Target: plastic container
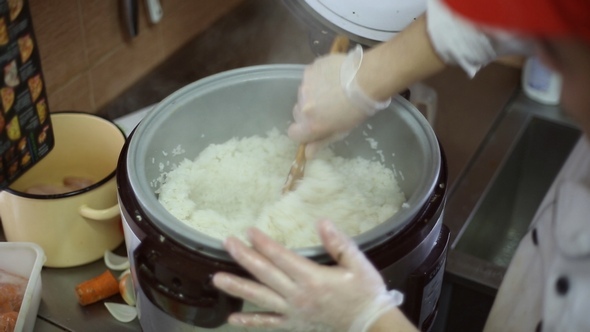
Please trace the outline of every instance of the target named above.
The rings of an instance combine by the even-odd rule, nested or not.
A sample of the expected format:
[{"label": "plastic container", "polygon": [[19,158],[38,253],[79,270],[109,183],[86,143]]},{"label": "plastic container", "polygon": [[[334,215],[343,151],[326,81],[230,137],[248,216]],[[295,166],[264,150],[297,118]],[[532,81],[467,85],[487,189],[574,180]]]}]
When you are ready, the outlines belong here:
[{"label": "plastic container", "polygon": [[40,303],[42,287],[41,276],[41,270],[46,258],[44,252],[41,247],[34,243],[22,242],[0,242],[0,269],[5,271],[28,279],[27,285],[17,320],[15,330],[24,332],[33,331]]},{"label": "plastic container", "polygon": [[555,105],[559,104],[561,91],[562,81],[561,76],[543,65],[539,59],[535,57],[532,57],[526,60],[522,75],[522,87],[526,95],[530,98],[538,102],[549,105]]}]

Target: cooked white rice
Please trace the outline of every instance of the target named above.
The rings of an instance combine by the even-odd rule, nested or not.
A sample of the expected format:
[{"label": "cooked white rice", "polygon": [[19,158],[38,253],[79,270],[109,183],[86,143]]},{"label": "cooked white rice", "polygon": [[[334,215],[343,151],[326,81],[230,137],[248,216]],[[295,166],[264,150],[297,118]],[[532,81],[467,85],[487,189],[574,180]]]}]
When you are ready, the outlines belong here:
[{"label": "cooked white rice", "polygon": [[159,194],[159,200],[172,215],[201,232],[219,239],[234,235],[244,239],[245,230],[254,225],[285,246],[292,248],[320,245],[315,225],[318,219],[329,218],[348,235],[353,236],[364,232],[385,221],[399,210],[405,198],[394,177],[392,170],[378,162],[360,158],[348,159],[336,156],[330,149],[323,149],[314,159],[307,162],[303,179],[292,192],[282,195],[282,188],[298,147],[286,136],[273,129],[264,137],[255,136],[239,139],[234,138],[223,144],[211,144],[193,161],[186,159],[175,169],[167,173]]}]

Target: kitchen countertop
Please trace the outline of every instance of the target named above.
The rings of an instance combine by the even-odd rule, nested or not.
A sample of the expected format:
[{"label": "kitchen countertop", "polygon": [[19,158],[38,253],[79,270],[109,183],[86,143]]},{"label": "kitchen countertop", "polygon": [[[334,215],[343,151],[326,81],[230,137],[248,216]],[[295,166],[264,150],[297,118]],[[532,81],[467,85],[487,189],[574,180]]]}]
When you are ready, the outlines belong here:
[{"label": "kitchen countertop", "polygon": [[[114,101],[98,111],[100,115],[115,120],[155,103],[179,88],[200,78],[225,70],[251,65],[271,63],[310,63],[315,57],[310,48],[310,32],[299,22],[295,20],[280,2],[271,0],[248,0],[182,49]],[[448,69],[425,82],[436,90],[439,96],[438,112],[434,128],[447,156],[451,191],[496,120],[518,91],[520,69],[492,63],[471,80],[458,68]],[[73,290],[76,284],[102,273],[106,268],[102,260],[83,266],[63,269],[44,268],[42,272],[43,294],[35,331],[140,331],[138,320],[126,324],[115,321],[100,303],[84,307],[78,306]],[[118,296],[108,300],[123,303]],[[123,254],[125,250],[122,245],[116,252]]]}]

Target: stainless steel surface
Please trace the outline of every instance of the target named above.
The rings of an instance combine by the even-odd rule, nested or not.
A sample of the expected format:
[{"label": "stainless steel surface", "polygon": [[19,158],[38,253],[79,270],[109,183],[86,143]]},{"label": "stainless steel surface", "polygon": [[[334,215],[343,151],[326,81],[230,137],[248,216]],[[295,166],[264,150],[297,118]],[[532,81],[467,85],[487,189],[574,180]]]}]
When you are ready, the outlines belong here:
[{"label": "stainless steel surface", "polygon": [[537,117],[532,117],[505,162],[480,202],[472,217],[459,235],[454,249],[469,254],[502,267],[507,267],[521,239],[526,233],[540,203],[578,138],[580,133],[577,129]]},{"label": "stainless steel surface", "polygon": [[[296,21],[280,2],[272,0],[245,0],[243,4],[183,48],[133,87],[100,111],[100,115],[115,119],[156,102],[188,83],[223,70],[264,63],[308,63],[313,60],[311,32]],[[438,113],[434,129],[446,153],[449,170],[449,186],[454,187],[458,183],[470,193],[454,196],[445,212],[445,223],[451,227],[453,238],[459,232],[489,180],[498,162],[491,162],[480,179],[458,180],[466,167],[472,168],[470,161],[517,88],[520,76],[518,69],[492,64],[478,73],[475,78],[471,79],[458,68],[449,68],[425,82],[437,90],[439,97]],[[111,317],[101,303],[82,308],[77,304],[73,291],[76,284],[102,273],[106,267],[101,260],[81,267],[62,269],[43,268],[43,292],[37,327],[39,331],[113,331],[140,331],[139,323],[135,321],[125,324],[119,323]],[[454,250],[449,256],[447,270],[456,275],[464,275],[481,282],[498,285],[504,271],[491,264],[482,264],[472,256]],[[514,116],[514,123],[504,130],[519,130],[526,116]],[[501,134],[495,136],[496,144],[511,143],[510,135],[500,139]],[[518,103],[520,107],[542,109],[536,104],[528,105],[525,100]],[[125,254],[125,247],[120,247],[118,253]],[[118,296],[108,300],[120,301]],[[502,156],[501,150],[495,155]]]},{"label": "stainless steel surface", "polygon": [[542,105],[532,101],[520,93],[515,100],[509,105],[449,194],[445,222],[451,229],[452,248],[446,271],[481,287],[483,291],[494,292],[499,286],[506,269],[519,242],[526,232],[538,205],[580,135],[579,129],[556,107]]},{"label": "stainless steel surface", "polygon": [[57,332],[66,331],[66,330],[43,319],[37,319],[34,330],[36,332]]},{"label": "stainless steel surface", "polygon": [[[51,332],[56,331],[141,331],[138,320],[128,323],[122,323],[115,320],[108,312],[101,302],[83,307],[78,304],[74,289],[77,284],[97,276],[107,269],[103,261],[99,260],[79,267],[63,268],[50,268],[44,267],[41,274],[42,288],[41,301],[35,326],[35,331]],[[116,295],[106,300],[110,302],[125,303],[120,296]],[[125,255],[125,249],[123,245],[114,252],[120,255]],[[0,241],[5,241],[3,231],[0,235]]]},{"label": "stainless steel surface", "polygon": [[[101,302],[82,307],[78,304],[74,289],[77,284],[97,276],[107,269],[103,261],[101,260],[86,265],[70,268],[44,268],[42,272],[42,279],[43,287],[41,304],[38,315],[47,322],[69,331],[140,331],[139,321],[135,320],[129,323],[122,323],[115,320]],[[117,295],[105,300],[111,302],[124,303],[121,296]],[[124,248],[116,252],[121,255],[125,255]],[[113,272],[116,277],[118,272]]]},{"label": "stainless steel surface", "polygon": [[120,0],[120,6],[122,22],[124,26],[128,38],[133,38],[137,36],[139,31],[138,15],[138,0]]}]

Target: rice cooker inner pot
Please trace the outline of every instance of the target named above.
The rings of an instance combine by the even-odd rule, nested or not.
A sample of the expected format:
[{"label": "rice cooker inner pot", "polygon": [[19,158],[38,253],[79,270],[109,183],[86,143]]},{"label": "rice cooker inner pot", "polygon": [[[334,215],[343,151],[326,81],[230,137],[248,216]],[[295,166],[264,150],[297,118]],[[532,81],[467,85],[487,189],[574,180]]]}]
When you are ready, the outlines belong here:
[{"label": "rice cooker inner pot", "polygon": [[[119,194],[125,223],[141,242],[140,246],[128,248],[136,278],[144,292],[156,283],[154,294],[145,293],[160,308],[171,308],[176,301],[187,304],[184,308],[198,308],[202,314],[204,307],[208,313],[200,315],[194,312],[167,312],[181,320],[200,326],[211,327],[224,322],[227,312],[221,321],[203,322],[203,318],[213,311],[239,310],[241,303],[234,301],[215,291],[210,282],[211,274],[222,269],[247,276],[231,259],[218,240],[192,229],[172,216],[157,200],[157,188],[163,172],[168,171],[185,158],[192,159],[211,143],[222,143],[233,137],[243,137],[263,134],[274,127],[285,131],[292,116],[291,112],[304,67],[299,65],[266,65],[232,70],[200,80],[174,93],[158,104],[142,121],[128,140],[120,159],[118,171]],[[362,250],[376,256],[400,234],[421,227],[424,233],[430,233],[434,227],[440,228],[445,183],[443,157],[436,137],[425,119],[410,103],[401,98],[396,98],[389,108],[379,113],[362,126],[351,132],[345,141],[333,146],[336,153],[342,156],[361,156],[368,159],[383,158],[385,165],[394,165],[399,175],[398,181],[407,198],[407,206],[381,225],[354,238]],[[322,246],[296,249],[298,253],[319,262],[326,263],[330,261]],[[187,299],[187,282],[181,282],[177,275],[188,276],[195,275],[193,297]],[[426,216],[433,216],[430,222],[419,222]]]}]

